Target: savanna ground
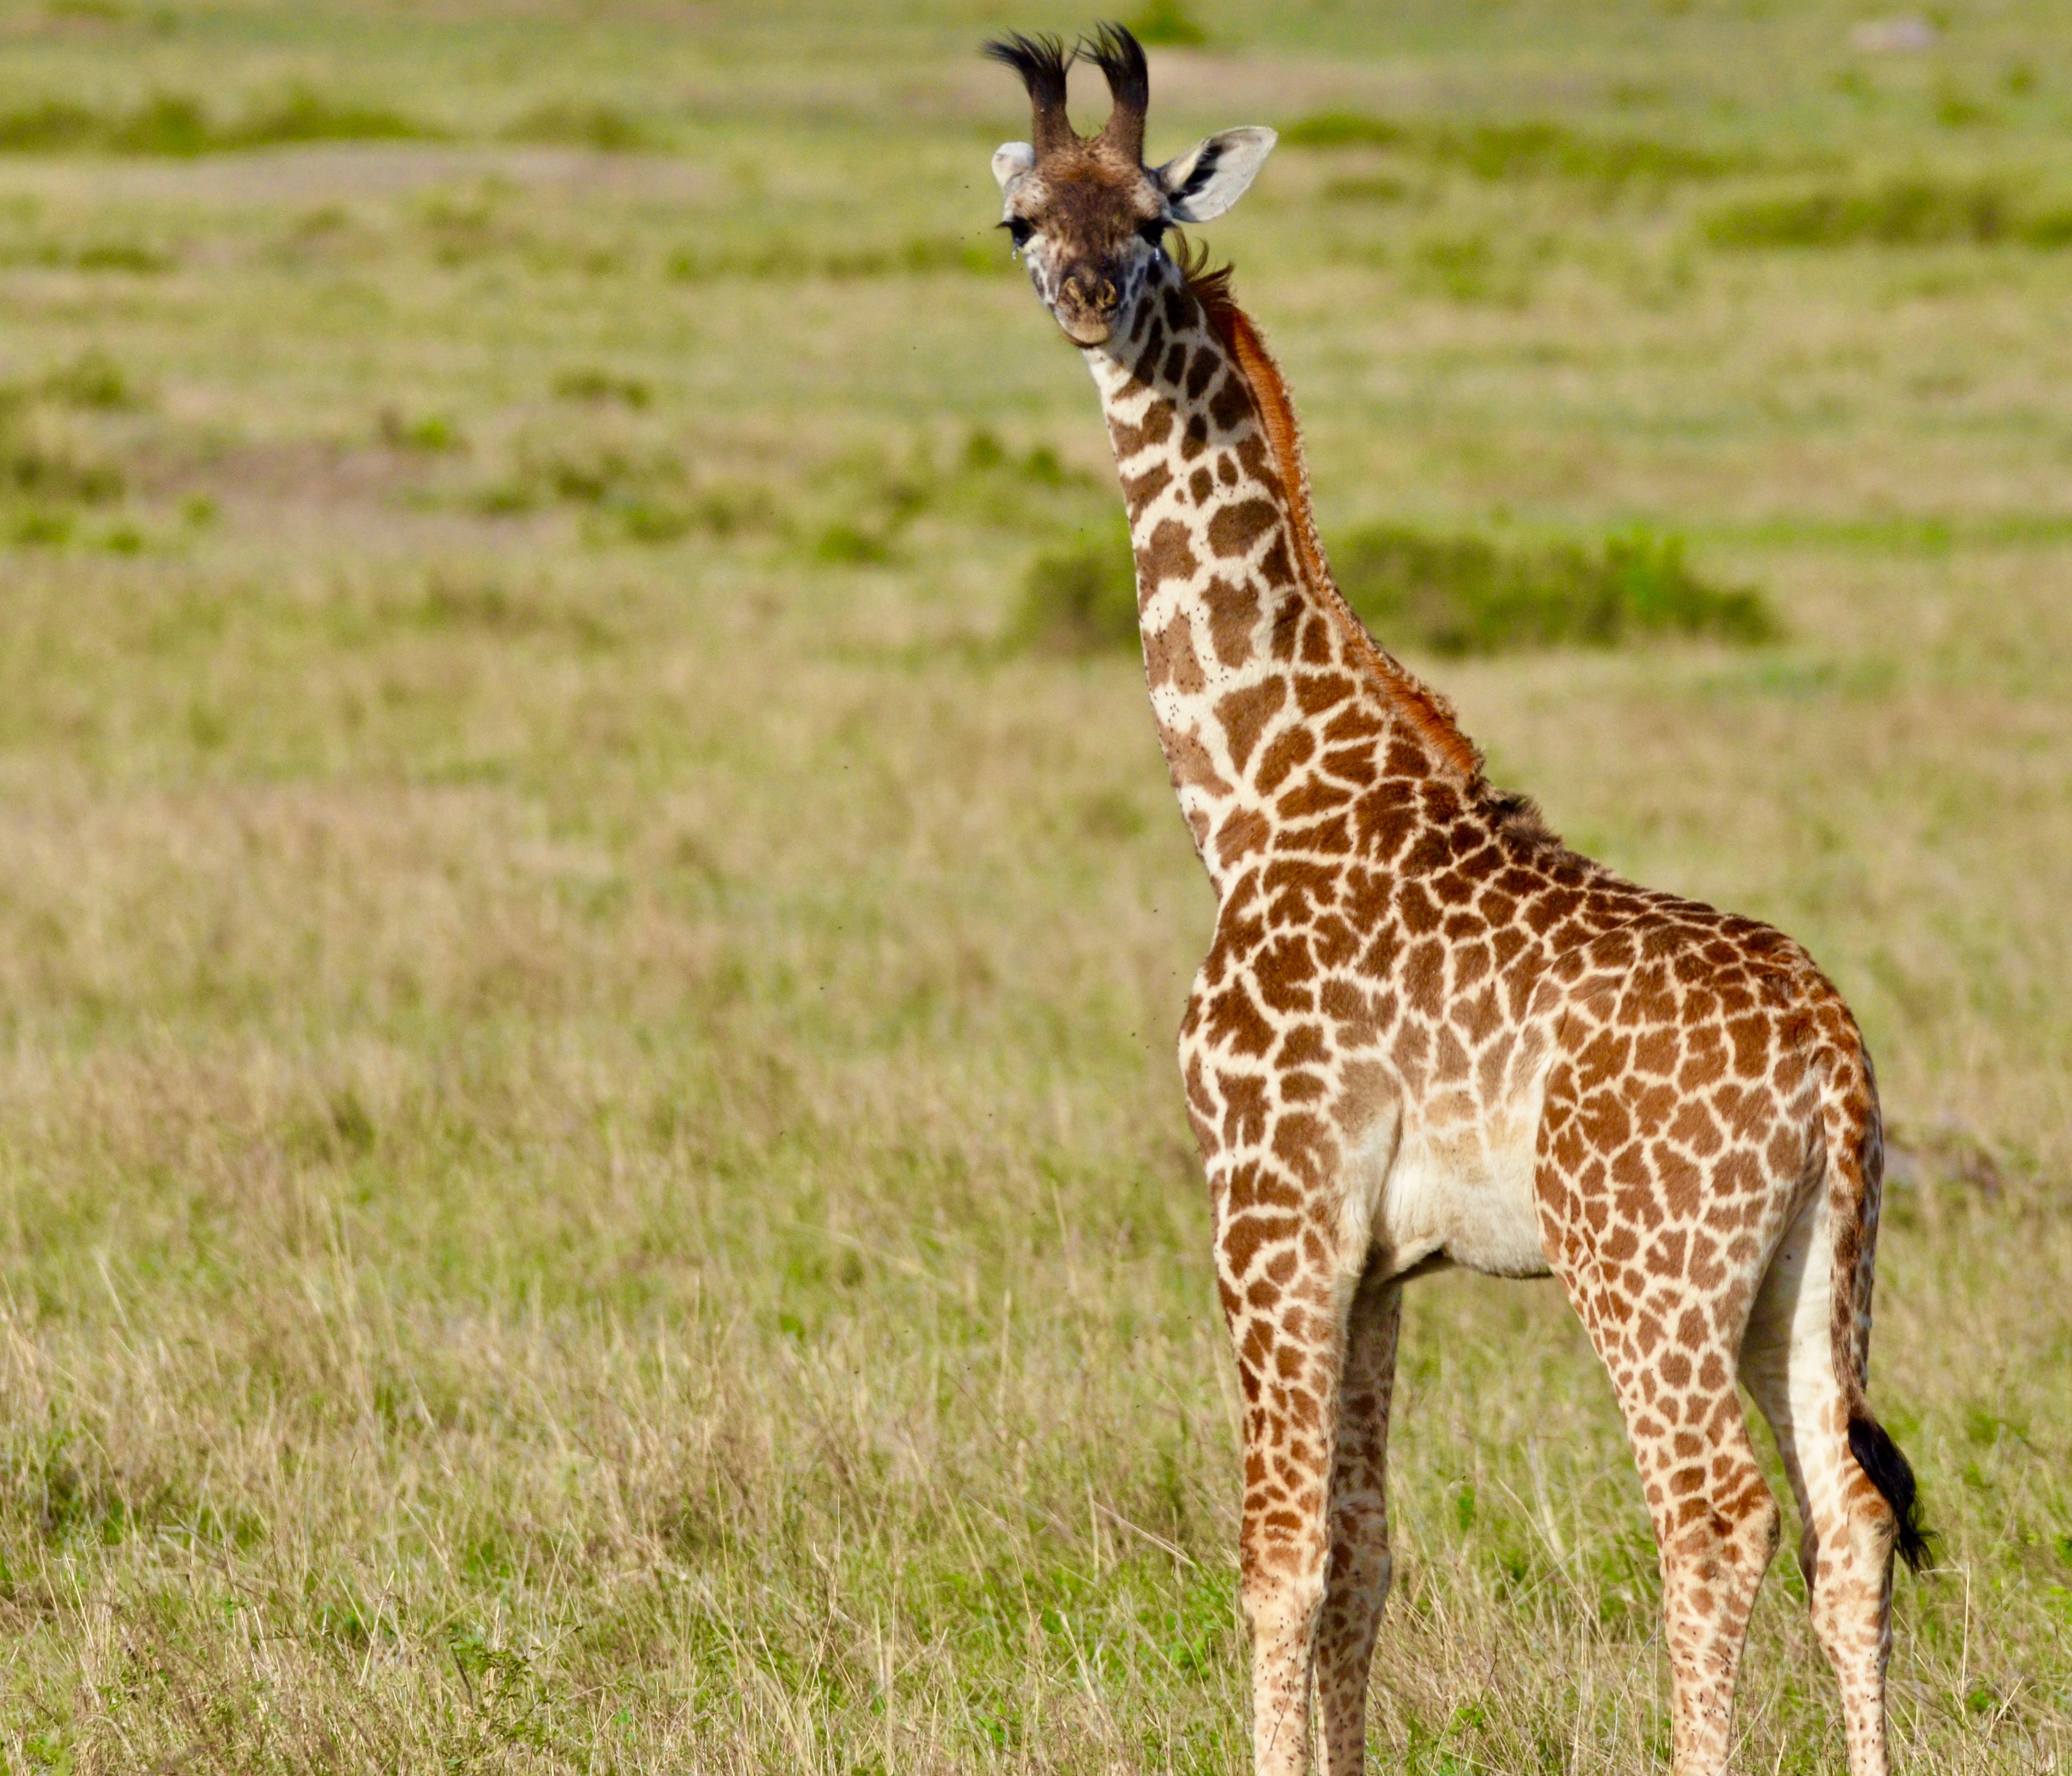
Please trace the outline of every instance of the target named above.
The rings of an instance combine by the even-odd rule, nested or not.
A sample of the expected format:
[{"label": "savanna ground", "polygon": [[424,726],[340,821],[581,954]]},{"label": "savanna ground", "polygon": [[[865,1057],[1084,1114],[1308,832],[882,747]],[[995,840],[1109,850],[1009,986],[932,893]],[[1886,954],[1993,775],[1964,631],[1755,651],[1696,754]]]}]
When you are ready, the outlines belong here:
[{"label": "savanna ground", "polygon": [[[18,1770],[1238,1770],[1246,1753],[1234,1580],[1235,1411],[1170,1041],[1210,914],[1127,654],[1028,643],[1030,564],[1112,532],[1116,500],[1087,376],[1008,261],[985,160],[1026,118],[1012,81],[972,55],[985,30],[1085,25],[1056,6],[54,3],[0,14],[0,1762]],[[1202,4],[1154,60],[1153,150],[1231,122],[1301,123],[1215,242],[1278,346],[1307,419],[1326,539],[1381,523],[1520,549],[1679,536],[1693,572],[1762,593],[1777,638],[1413,658],[1570,840],[1644,878],[1777,921],[1807,941],[1863,1016],[1903,1149],[1884,1233],[1873,1396],[1922,1475],[1940,1568],[1900,1588],[1893,1694],[1905,1767],[1958,1772],[2063,1768],[2072,1728],[2072,7],[1984,4],[1852,39],[1867,15],[1831,4]],[[1393,1453],[1400,1575],[1375,1667],[1375,1754],[1420,1771],[1626,1771],[1662,1761],[1667,1733],[1652,1548],[1606,1386],[1554,1288],[1444,1276],[1412,1290]],[[1835,1770],[1840,1734],[1788,1556],[1765,1588],[1744,1683],[1742,1768]]]}]

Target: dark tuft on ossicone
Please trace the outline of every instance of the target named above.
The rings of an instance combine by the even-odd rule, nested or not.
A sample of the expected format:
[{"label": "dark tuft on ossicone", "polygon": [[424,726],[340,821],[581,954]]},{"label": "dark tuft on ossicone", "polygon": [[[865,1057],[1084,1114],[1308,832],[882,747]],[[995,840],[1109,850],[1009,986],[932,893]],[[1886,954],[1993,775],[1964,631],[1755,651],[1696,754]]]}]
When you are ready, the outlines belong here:
[{"label": "dark tuft on ossicone", "polygon": [[1102,137],[1133,162],[1141,162],[1149,99],[1149,69],[1145,51],[1137,39],[1124,26],[1110,21],[1097,27],[1091,39],[1082,39],[1077,51],[1100,68],[1109,87],[1114,104]]},{"label": "dark tuft on ossicone", "polygon": [[1046,34],[1029,35],[1017,32],[984,43],[980,54],[1012,69],[1021,78],[1032,103],[1034,117],[1033,145],[1040,156],[1075,140],[1067,113],[1067,71],[1079,54],[1076,47],[1068,50],[1059,39]]},{"label": "dark tuft on ossicone", "polygon": [[1030,35],[1015,31],[1001,39],[988,40],[981,47],[981,55],[1010,68],[1019,76],[1032,98],[1063,101],[1067,71],[1078,53],[1076,49],[1067,51],[1060,39],[1048,34]]}]

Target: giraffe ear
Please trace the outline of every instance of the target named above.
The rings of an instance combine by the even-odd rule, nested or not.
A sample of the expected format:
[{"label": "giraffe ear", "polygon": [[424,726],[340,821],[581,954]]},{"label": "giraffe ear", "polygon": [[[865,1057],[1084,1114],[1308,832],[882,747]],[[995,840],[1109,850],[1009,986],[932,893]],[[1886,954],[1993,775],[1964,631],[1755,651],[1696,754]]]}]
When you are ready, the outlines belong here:
[{"label": "giraffe ear", "polygon": [[1266,127],[1245,126],[1218,133],[1156,171],[1153,176],[1166,195],[1170,220],[1180,223],[1205,223],[1227,212],[1246,191],[1278,140],[1276,132]]},{"label": "giraffe ear", "polygon": [[1030,143],[1011,142],[1001,145],[993,154],[991,162],[993,172],[1003,191],[1017,178],[1033,169],[1035,162],[1035,151]]}]

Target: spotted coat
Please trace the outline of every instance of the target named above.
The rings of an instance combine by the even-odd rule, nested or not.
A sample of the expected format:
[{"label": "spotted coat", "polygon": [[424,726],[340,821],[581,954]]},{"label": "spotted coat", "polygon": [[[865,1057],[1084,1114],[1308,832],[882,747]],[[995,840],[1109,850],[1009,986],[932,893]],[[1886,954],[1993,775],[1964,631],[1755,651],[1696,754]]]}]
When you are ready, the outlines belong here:
[{"label": "spotted coat", "polygon": [[[1564,847],[1526,800],[1494,791],[1448,706],[1374,642],[1337,594],[1314,527],[1295,418],[1278,370],[1227,286],[1168,255],[1169,229],[1220,216],[1243,195],[1274,143],[1270,130],[1225,130],[1156,169],[1143,163],[1149,64],[1128,32],[1110,25],[1077,45],[1013,35],[987,46],[1030,92],[1034,137],[993,156],[1008,228],[1042,302],[1084,356],[1100,393],[1133,528],[1145,669],[1161,746],[1219,910],[1180,1032],[1180,1068],[1214,1207],[1216,1271],[1244,1397],[1241,1592],[1252,1635],[1255,1770],[1287,1776],[1309,1767],[1315,1695],[1326,1770],[1342,1776],[1363,1767],[1367,1674],[1390,1573],[1385,1449],[1403,1286],[1443,1265],[1560,1278],[1612,1377],[1659,1546],[1677,1776],[1713,1776],[1726,1762],[1734,1678],[1753,1597],[1780,1531],[1735,1391],[1738,1375],[1772,1425],[1796,1499],[1814,1626],[1840,1680],[1851,1776],[1884,1776],[1891,1553],[1922,1554],[1910,1474],[1864,1396],[1881,1152],[1876,1092],[1860,1033],[1839,997],[1797,944],[1765,926],[1629,882]],[[1100,65],[1115,105],[1099,136],[1080,138],[1066,116],[1067,73],[1081,56]]]},{"label": "spotted coat", "polygon": [[1312,525],[1294,421],[1276,368],[1223,281],[1194,279],[1161,257],[1126,332],[1086,355],[1104,404],[1135,543],[1145,664],[1160,740],[1180,805],[1219,902],[1215,935],[1188,1001],[1178,1046],[1188,1109],[1209,1174],[1221,1301],[1235,1346],[1244,1403],[1244,1589],[1254,1630],[1258,1766],[1295,1770],[1307,1753],[1310,1679],[1321,1694],[1326,1767],[1361,1767],[1367,1670],[1390,1571],[1383,1466],[1401,1283],[1449,1263],[1504,1276],[1557,1275],[1605,1360],[1626,1419],[1662,1551],[1679,1772],[1717,1770],[1725,1757],[1734,1667],[1779,1525],[1734,1390],[1741,1375],[1778,1430],[1801,1508],[1816,1626],[1843,1681],[1852,1772],[1882,1772],[1892,1510],[1848,1451],[1851,1420],[1861,1418],[1879,1172],[1876,1092],[1857,1026],[1803,949],[1769,927],[1632,883],[1565,848],[1525,800],[1493,791],[1446,705],[1375,644],[1334,590]]}]

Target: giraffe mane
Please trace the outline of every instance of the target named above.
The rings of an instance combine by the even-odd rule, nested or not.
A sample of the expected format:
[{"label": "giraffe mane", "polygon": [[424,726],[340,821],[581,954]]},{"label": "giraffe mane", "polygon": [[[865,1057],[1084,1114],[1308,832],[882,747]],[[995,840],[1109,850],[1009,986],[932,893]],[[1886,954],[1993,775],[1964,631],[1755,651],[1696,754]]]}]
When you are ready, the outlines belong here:
[{"label": "giraffe mane", "polygon": [[1312,588],[1348,628],[1405,715],[1437,754],[1477,794],[1485,788],[1482,752],[1460,727],[1450,701],[1424,684],[1371,638],[1338,592],[1326,561],[1315,521],[1298,422],[1281,372],[1252,320],[1237,303],[1231,290],[1232,267],[1209,268],[1207,248],[1182,241],[1175,257],[1187,284],[1251,388],[1289,506],[1300,567]]}]

